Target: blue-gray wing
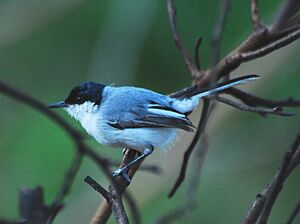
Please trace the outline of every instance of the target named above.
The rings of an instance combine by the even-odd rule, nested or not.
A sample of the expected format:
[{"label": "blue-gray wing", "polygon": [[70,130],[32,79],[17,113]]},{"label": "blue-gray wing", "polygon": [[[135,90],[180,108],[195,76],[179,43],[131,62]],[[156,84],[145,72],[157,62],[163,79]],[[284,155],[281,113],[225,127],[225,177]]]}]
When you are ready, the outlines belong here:
[{"label": "blue-gray wing", "polygon": [[[136,114],[133,119],[125,119],[111,120],[107,123],[111,126],[119,129],[134,128],[158,128],[156,127],[165,128],[176,128],[181,129],[185,131],[194,131],[194,127],[191,121],[183,114],[174,112],[166,109],[148,108],[148,113],[143,113],[142,117],[140,114]],[[135,114],[136,109],[130,112]]]},{"label": "blue-gray wing", "polygon": [[[189,118],[184,114],[178,111],[171,107],[166,96],[150,91],[144,89],[134,88],[128,88],[128,87],[124,90],[119,87],[117,95],[109,94],[112,96],[107,99],[109,101],[110,109],[108,123],[111,126],[118,129],[135,128],[176,128],[181,129],[185,131],[194,131],[195,128]],[[118,101],[121,107],[113,103]],[[112,108],[116,109],[114,112]]]}]

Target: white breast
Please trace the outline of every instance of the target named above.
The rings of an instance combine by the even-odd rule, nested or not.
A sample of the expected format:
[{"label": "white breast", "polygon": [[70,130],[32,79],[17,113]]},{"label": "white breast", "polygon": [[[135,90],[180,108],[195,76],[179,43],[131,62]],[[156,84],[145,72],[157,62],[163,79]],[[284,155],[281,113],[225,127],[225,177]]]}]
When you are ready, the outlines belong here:
[{"label": "white breast", "polygon": [[82,104],[70,106],[66,108],[67,112],[73,117],[80,122],[84,129],[100,143],[104,145],[107,145],[115,147],[127,148],[131,148],[137,150],[142,151],[150,145],[154,146],[156,148],[164,149],[167,145],[171,143],[176,136],[176,128],[139,128],[119,129],[112,127],[101,117],[101,113],[99,111],[100,107],[90,102],[86,102]]}]

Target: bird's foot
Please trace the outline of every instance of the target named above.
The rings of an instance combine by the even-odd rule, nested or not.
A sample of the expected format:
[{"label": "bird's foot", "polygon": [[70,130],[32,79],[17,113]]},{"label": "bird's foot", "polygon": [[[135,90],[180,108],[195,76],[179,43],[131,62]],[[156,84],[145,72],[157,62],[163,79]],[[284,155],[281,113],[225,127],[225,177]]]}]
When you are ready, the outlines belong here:
[{"label": "bird's foot", "polygon": [[116,177],[122,174],[122,177],[123,175],[125,181],[129,184],[131,181],[130,177],[128,176],[127,169],[128,168],[124,167],[122,168],[118,168],[117,170],[113,171],[112,176],[115,177]]},{"label": "bird's foot", "polygon": [[122,154],[125,155],[128,149],[126,148],[125,147],[122,151]]}]

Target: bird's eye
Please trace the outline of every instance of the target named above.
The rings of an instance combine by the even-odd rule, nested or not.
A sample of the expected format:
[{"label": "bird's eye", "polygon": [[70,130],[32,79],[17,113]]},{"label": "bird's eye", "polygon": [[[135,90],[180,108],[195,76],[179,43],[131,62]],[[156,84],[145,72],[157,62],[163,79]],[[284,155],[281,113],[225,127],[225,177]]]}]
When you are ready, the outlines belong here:
[{"label": "bird's eye", "polygon": [[76,103],[78,104],[82,104],[85,100],[84,96],[80,95],[76,97]]}]

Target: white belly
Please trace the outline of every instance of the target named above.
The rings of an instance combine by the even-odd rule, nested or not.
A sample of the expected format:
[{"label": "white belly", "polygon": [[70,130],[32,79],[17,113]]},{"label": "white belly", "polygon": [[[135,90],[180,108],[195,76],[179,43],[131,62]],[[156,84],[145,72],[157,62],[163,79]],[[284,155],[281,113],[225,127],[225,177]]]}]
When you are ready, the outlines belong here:
[{"label": "white belly", "polygon": [[171,143],[176,136],[176,128],[132,128],[120,130],[121,129],[114,128],[107,124],[103,121],[99,114],[93,113],[84,113],[84,115],[78,118],[84,129],[100,143],[104,145],[123,148],[131,148],[142,152],[143,150],[151,145],[155,148],[166,149],[167,145]]},{"label": "white belly", "polygon": [[132,128],[120,130],[112,127],[108,125],[101,125],[100,132],[98,136],[94,136],[98,142],[103,144],[112,146],[117,147],[131,148],[142,152],[143,150],[151,145],[156,148],[164,149],[167,145],[171,143],[176,136],[176,129],[172,128]]}]

